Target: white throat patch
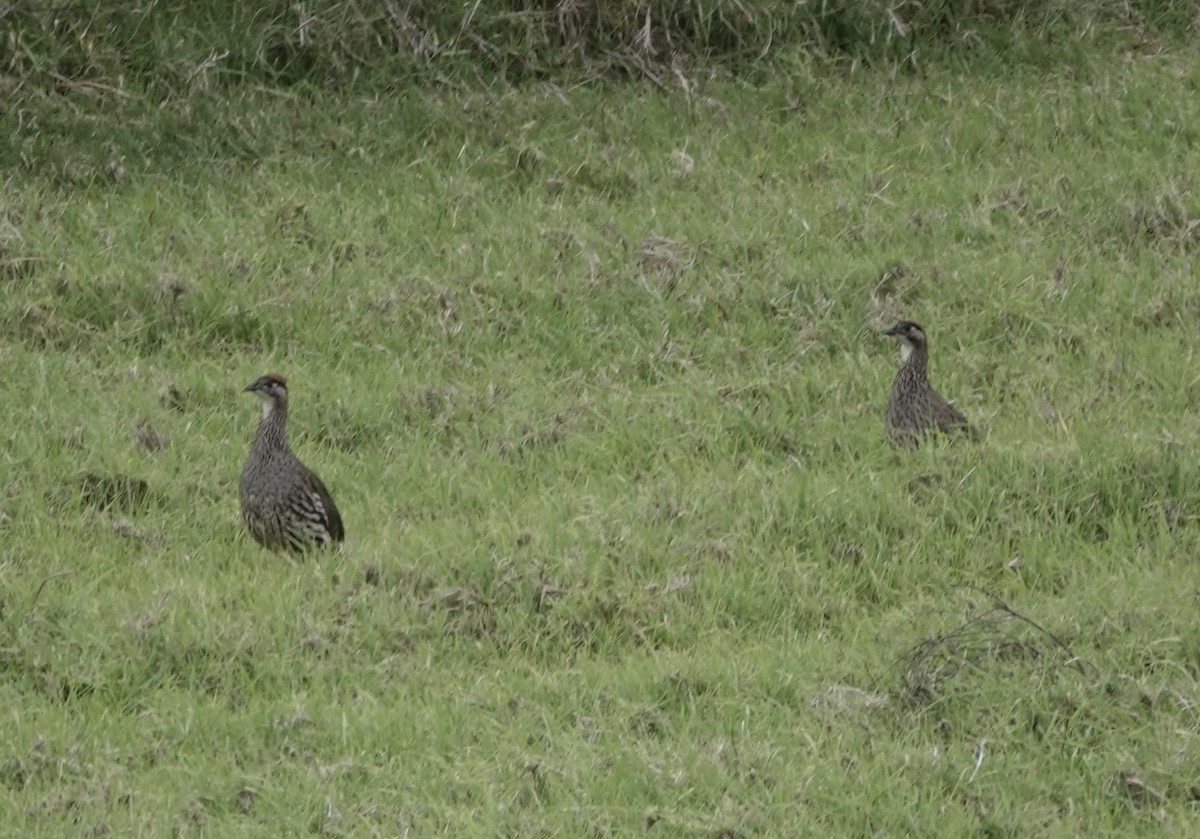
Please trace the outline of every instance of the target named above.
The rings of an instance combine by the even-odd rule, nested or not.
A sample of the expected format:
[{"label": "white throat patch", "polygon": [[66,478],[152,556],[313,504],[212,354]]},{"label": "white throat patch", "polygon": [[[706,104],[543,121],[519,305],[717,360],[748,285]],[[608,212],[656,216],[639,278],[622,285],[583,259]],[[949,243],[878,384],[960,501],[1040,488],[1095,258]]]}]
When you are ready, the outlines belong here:
[{"label": "white throat patch", "polygon": [[913,351],[912,345],[906,341],[902,341],[900,350],[901,352],[901,362],[903,363],[907,362]]}]

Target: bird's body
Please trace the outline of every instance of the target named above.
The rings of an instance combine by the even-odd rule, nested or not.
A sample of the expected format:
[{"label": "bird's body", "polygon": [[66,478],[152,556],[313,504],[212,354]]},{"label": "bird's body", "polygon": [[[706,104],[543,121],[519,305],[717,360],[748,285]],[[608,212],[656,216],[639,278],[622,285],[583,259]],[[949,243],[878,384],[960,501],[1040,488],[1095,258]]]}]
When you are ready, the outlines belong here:
[{"label": "bird's body", "polygon": [[344,541],[344,529],[340,514],[322,481],[295,457],[287,443],[286,426],[288,404],[286,382],[280,375],[266,374],[244,389],[260,394],[264,401],[263,414],[240,480],[240,495],[243,518],[252,538],[269,549],[299,552]]},{"label": "bird's body", "polygon": [[964,415],[933,388],[928,379],[928,348],[924,330],[912,321],[900,321],[883,333],[902,340],[902,363],[892,385],[886,416],[886,427],[889,439],[895,445],[914,447],[925,437],[935,432],[952,433],[969,431],[969,425]]}]

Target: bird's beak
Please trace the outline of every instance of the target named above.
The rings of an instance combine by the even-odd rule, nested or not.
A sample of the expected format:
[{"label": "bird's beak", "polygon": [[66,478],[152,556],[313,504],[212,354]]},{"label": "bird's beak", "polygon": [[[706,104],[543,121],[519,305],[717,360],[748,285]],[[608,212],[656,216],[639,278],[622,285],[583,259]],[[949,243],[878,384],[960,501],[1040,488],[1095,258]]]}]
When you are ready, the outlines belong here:
[{"label": "bird's beak", "polygon": [[886,336],[896,336],[900,331],[898,326],[894,325],[886,329],[881,333]]},{"label": "bird's beak", "polygon": [[243,389],[243,392],[253,392],[259,390],[259,384],[257,380],[248,385]]}]

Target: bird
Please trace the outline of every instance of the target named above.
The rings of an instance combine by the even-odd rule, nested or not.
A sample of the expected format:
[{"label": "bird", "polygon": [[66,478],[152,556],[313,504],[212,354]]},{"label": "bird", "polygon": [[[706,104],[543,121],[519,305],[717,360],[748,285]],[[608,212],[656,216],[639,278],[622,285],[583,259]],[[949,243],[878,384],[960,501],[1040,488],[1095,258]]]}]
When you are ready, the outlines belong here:
[{"label": "bird", "polygon": [[957,408],[942,397],[931,385],[927,377],[928,345],[924,329],[913,321],[901,320],[884,331],[884,335],[895,337],[901,340],[901,366],[892,384],[886,416],[887,436],[894,446],[915,447],[926,437],[935,432],[949,433],[970,432],[968,420]]},{"label": "bird", "polygon": [[288,393],[286,379],[279,374],[267,373],[245,387],[243,392],[257,393],[263,399],[263,414],[240,478],[240,500],[244,522],[252,538],[264,547],[273,550],[287,550],[297,553],[342,543],[345,535],[341,516],[323,482],[292,453],[287,440],[286,427],[288,407]]}]

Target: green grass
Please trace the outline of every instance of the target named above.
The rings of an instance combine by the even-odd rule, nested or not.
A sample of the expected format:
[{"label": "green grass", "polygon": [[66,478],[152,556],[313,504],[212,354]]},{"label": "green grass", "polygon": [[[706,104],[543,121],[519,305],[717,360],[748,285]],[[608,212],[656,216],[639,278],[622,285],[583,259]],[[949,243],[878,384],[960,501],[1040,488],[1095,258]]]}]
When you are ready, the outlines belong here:
[{"label": "green grass", "polygon": [[[398,92],[376,100],[245,91],[195,125],[162,114],[165,147],[139,158],[71,123],[55,143],[32,131],[11,140],[22,155],[0,208],[0,364],[6,393],[0,488],[0,813],[10,835],[827,836],[1190,835],[1200,824],[1196,557],[1200,555],[1197,232],[1197,55],[1105,54],[1058,74],[927,68],[924,77],[802,72],[757,86],[693,79],[689,91],[638,86]],[[291,377],[293,447],[325,478],[347,521],[346,552],[294,560],[263,552],[241,532],[235,486],[259,410],[239,389],[269,368]],[[881,415],[897,352],[876,330],[901,314],[929,328],[935,383],[987,432],[984,441],[897,454],[885,445]],[[133,478],[131,496],[110,506],[96,479]]]}]

